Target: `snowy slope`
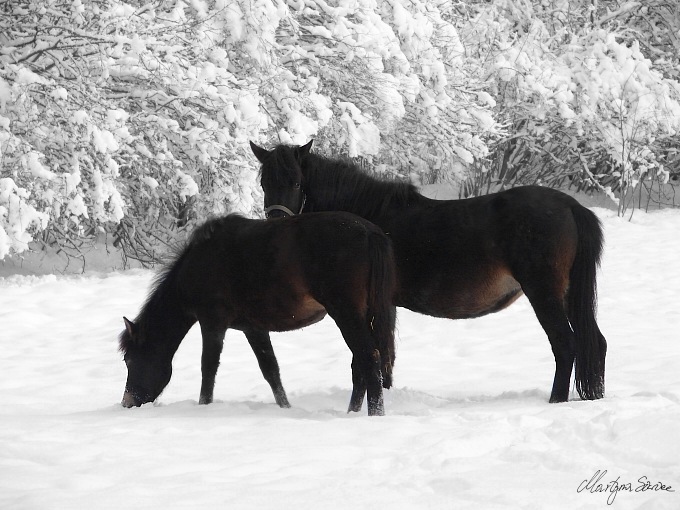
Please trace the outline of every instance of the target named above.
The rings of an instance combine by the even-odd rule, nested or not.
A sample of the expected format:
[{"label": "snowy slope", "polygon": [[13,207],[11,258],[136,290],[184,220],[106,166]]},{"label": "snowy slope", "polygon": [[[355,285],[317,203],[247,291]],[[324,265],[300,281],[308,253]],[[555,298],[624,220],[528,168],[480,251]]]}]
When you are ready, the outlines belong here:
[{"label": "snowy slope", "polygon": [[[399,310],[396,387],[386,393],[386,417],[345,414],[351,385],[349,352],[331,319],[300,331],[274,335],[274,344],[293,409],[278,409],[242,334],[228,331],[213,406],[197,406],[200,378],[200,336],[197,328],[192,329],[175,358],[173,380],[156,404],[128,410],[119,405],[127,372],[116,349],[123,315],[134,316],[145,297],[153,273],[142,270],[83,276],[12,276],[0,279],[0,509],[167,509],[171,508],[288,509],[547,509],[603,509],[614,496],[612,508],[680,509],[680,322],[677,309],[680,302],[680,211],[636,213],[631,222],[617,218],[613,212],[597,208],[605,226],[606,246],[599,288],[599,323],[609,343],[605,400],[548,405],[554,366],[550,347],[525,298],[499,314],[468,321],[447,321]],[[616,479],[620,492],[596,493],[597,483],[586,484],[600,470],[602,488]],[[674,492],[650,490],[639,479],[671,485]]]}]

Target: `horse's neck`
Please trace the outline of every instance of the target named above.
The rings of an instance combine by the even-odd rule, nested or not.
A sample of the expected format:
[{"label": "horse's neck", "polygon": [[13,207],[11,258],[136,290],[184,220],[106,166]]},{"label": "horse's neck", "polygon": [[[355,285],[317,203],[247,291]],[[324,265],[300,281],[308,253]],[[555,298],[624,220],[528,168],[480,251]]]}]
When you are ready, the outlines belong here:
[{"label": "horse's neck", "polygon": [[146,309],[142,318],[142,325],[146,330],[146,334],[147,340],[151,341],[160,346],[172,357],[178,349],[180,344],[195,321],[188,316],[180,304],[179,298],[171,298],[173,299],[164,300],[162,304],[156,303]]},{"label": "horse's neck", "polygon": [[[310,183],[312,190],[317,187],[317,193],[311,191],[307,199],[313,206],[314,211],[329,211],[340,210],[356,214],[374,223],[379,225],[387,221],[395,215],[421,203],[429,200],[412,188],[399,189],[399,184],[380,181],[372,177],[362,174],[358,181],[339,179],[337,183],[323,182],[319,180]],[[330,188],[337,185],[335,189]]]}]

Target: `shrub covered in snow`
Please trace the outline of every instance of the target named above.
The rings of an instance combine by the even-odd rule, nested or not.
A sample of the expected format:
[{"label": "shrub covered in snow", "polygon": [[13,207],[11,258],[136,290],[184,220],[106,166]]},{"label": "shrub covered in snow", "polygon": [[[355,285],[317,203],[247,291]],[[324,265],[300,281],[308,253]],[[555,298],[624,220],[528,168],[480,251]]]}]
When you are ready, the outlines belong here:
[{"label": "shrub covered in snow", "polygon": [[[151,264],[196,221],[233,210],[255,215],[262,212],[257,167],[246,142],[302,144],[315,137],[317,150],[358,158],[371,169],[395,172],[421,182],[442,179],[467,181],[466,193],[479,193],[494,186],[528,182],[557,185],[568,179],[623,196],[646,179],[666,180],[680,121],[677,50],[678,13],[661,1],[646,2],[645,18],[635,2],[554,0],[530,3],[517,0],[457,3],[441,0],[160,0],[155,2],[107,0],[17,0],[0,4],[0,257],[26,249],[32,240],[77,250],[80,241],[106,232],[128,256]],[[642,24],[655,19],[653,33],[645,39]]]},{"label": "shrub covered in snow", "polygon": [[[643,34],[627,29],[618,22],[640,6],[640,2],[599,2],[599,11],[596,3],[582,2],[583,10],[573,8],[580,2],[556,1],[532,3],[502,0],[490,7],[477,10],[468,36],[480,59],[486,60],[491,78],[489,92],[497,103],[498,120],[507,125],[509,135],[497,148],[494,161],[490,165],[480,166],[473,182],[478,187],[491,179],[497,179],[507,185],[533,183],[556,185],[574,181],[599,188],[619,202],[620,211],[626,206],[632,192],[642,180],[663,184],[669,181],[668,165],[675,157],[680,126],[680,84],[667,76],[643,51],[637,37]],[[680,11],[675,11],[675,30],[680,29]]]}]

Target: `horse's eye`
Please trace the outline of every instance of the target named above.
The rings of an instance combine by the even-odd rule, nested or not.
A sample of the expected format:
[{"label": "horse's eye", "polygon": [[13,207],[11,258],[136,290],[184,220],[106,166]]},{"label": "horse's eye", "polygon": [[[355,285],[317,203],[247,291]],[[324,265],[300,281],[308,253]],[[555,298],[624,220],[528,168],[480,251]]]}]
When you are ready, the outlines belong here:
[{"label": "horse's eye", "polygon": [[300,184],[301,183],[298,182],[294,183],[293,187],[296,189],[299,189],[300,188]]}]

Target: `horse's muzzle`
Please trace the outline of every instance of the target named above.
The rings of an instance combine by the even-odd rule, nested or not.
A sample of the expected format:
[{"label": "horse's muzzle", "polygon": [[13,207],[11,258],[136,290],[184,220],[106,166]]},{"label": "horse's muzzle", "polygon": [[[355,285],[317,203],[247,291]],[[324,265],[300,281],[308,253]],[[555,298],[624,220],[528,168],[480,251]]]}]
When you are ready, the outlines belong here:
[{"label": "horse's muzzle", "polygon": [[122,398],[121,405],[126,408],[137,407],[141,406],[143,404],[152,401],[149,397],[144,396],[140,396],[140,394],[126,389]]}]

